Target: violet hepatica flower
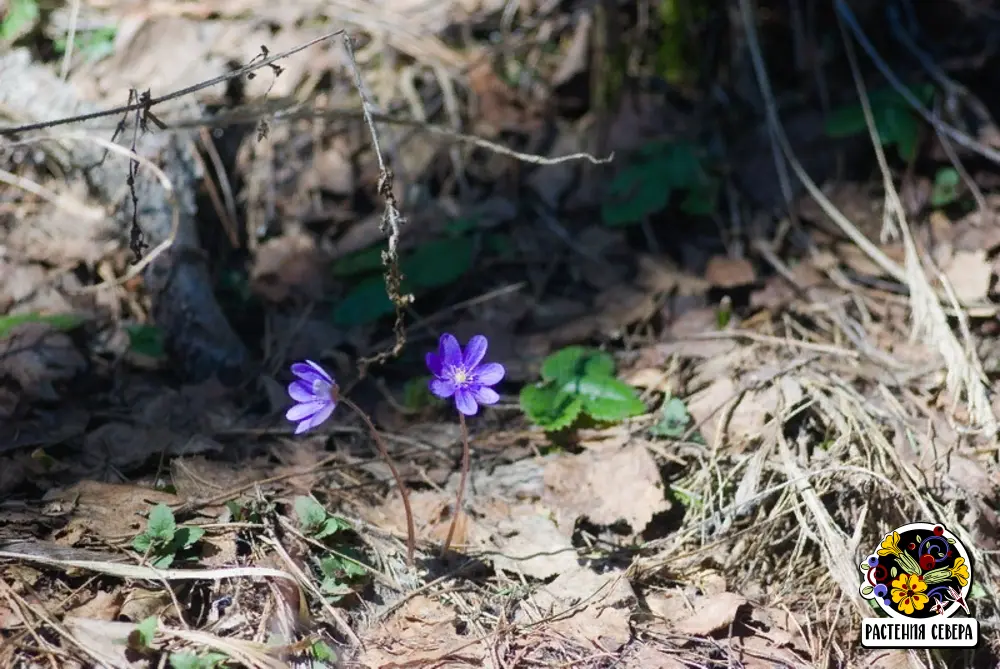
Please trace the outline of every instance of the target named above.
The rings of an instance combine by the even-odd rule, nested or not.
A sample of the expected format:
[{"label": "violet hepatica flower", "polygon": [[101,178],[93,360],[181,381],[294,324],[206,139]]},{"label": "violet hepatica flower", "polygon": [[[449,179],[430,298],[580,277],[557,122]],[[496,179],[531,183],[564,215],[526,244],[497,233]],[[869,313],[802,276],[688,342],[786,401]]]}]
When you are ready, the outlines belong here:
[{"label": "violet hepatica flower", "polygon": [[478,405],[490,405],[499,401],[499,395],[491,387],[501,381],[505,375],[505,369],[500,363],[491,363],[481,364],[488,347],[488,341],[485,336],[475,335],[469,341],[464,352],[456,339],[453,335],[445,333],[440,337],[438,351],[426,354],[426,364],[434,377],[429,384],[430,392],[443,399],[454,397],[456,407],[460,413],[470,417],[478,412]]},{"label": "violet hepatica flower", "polygon": [[318,364],[310,360],[291,365],[291,372],[299,378],[288,386],[288,394],[297,403],[286,412],[286,419],[298,423],[294,434],[300,434],[319,425],[329,418],[337,404],[336,396],[337,386],[333,378]]}]

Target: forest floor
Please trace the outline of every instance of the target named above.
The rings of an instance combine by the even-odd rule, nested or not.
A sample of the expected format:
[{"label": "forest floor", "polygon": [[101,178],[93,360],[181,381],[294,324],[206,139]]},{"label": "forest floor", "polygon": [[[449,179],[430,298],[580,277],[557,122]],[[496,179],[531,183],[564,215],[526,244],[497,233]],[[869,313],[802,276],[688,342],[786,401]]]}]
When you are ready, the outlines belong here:
[{"label": "forest floor", "polygon": [[[843,15],[839,30],[834,2],[763,2],[561,3],[357,1],[133,3],[97,0],[42,7],[34,0],[0,0],[0,444],[0,665],[12,667],[608,667],[993,667],[1000,663],[997,460],[999,186],[992,61],[1000,21],[985,2],[948,0],[947,9]],[[150,232],[145,250],[128,239],[153,218],[151,201],[132,203],[126,159],[110,198],[71,153],[69,132],[103,152],[113,138],[126,156],[140,134],[175,138],[193,160],[195,193],[160,188],[164,211],[196,211],[196,236],[176,236],[207,270],[211,294],[252,362],[236,377],[191,374],[190,342],[214,342],[185,309],[156,310],[151,275],[133,265],[175,252]],[[979,623],[977,648],[864,648],[860,621],[900,608],[893,584],[907,549],[921,562],[917,617],[941,597],[950,617],[963,614],[926,573],[940,567]],[[450,551],[441,550],[455,514],[464,434],[455,407],[429,394],[425,356],[445,333],[489,338],[487,360],[505,365],[499,401],[469,418],[471,471]],[[308,359],[322,363],[374,422],[409,491],[418,550],[409,564],[404,500],[362,420],[342,405],[325,424],[299,436],[286,418],[291,363]],[[130,102],[130,89],[153,95],[149,108],[14,135],[11,127]],[[267,66],[173,99],[156,99],[309,44]],[[164,154],[144,156],[138,169],[169,187],[178,173]],[[394,245],[403,283],[387,295],[382,253]],[[921,548],[938,525],[947,551],[926,557]],[[860,102],[854,75],[861,76],[872,116]],[[372,117],[367,120],[354,73],[359,73]],[[888,589],[882,606],[871,597],[877,580]]]}]

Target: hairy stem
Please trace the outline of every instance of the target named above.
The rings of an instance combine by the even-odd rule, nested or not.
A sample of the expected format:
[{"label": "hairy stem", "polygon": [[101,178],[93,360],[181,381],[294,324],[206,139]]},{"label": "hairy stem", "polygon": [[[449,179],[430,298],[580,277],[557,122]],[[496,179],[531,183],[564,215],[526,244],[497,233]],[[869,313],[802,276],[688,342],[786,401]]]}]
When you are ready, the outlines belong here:
[{"label": "hairy stem", "polygon": [[410,503],[408,490],[388,452],[384,442],[368,415],[363,411],[351,400],[341,397],[340,401],[361,417],[369,429],[376,444],[379,454],[388,466],[402,497],[407,526],[407,563],[412,566],[414,558],[415,546],[415,529],[412,509]]},{"label": "hairy stem", "polygon": [[451,544],[460,517],[462,506],[470,465],[470,451],[468,427],[466,423],[464,414],[459,413],[460,422],[462,434],[463,446],[460,480],[456,497],[455,510],[442,550],[442,555],[446,554]]}]

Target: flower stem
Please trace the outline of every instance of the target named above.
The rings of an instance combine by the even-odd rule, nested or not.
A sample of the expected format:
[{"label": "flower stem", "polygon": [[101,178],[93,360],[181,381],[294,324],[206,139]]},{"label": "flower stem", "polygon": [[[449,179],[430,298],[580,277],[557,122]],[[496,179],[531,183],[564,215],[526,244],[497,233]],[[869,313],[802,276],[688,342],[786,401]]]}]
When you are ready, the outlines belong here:
[{"label": "flower stem", "polygon": [[442,555],[446,554],[450,546],[460,517],[466,484],[470,466],[470,451],[468,427],[466,423],[464,414],[459,413],[460,423],[462,433],[463,447],[460,480],[456,497],[455,510],[442,550]]},{"label": "flower stem", "polygon": [[415,529],[412,509],[410,503],[408,490],[388,452],[384,442],[368,415],[350,400],[341,396],[340,401],[361,417],[368,427],[375,442],[380,455],[388,467],[400,492],[405,512],[407,527],[407,563],[412,566],[414,558],[415,546]]}]

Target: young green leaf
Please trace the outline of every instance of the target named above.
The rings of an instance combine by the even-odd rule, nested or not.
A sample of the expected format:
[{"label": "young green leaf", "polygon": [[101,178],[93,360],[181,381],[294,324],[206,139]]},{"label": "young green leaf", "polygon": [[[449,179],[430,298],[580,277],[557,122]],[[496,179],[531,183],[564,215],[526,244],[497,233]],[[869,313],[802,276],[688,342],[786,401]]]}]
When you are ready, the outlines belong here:
[{"label": "young green leaf", "polygon": [[346,327],[366,325],[377,321],[381,318],[394,313],[394,306],[386,293],[384,282],[382,276],[375,276],[364,280],[353,287],[338,303],[334,309],[332,318],[335,324]]},{"label": "young green leaf", "polygon": [[130,633],[128,638],[129,646],[136,650],[147,650],[151,648],[156,633],[158,629],[159,621],[157,616],[150,616],[139,622],[134,630]]},{"label": "young green leaf", "polygon": [[187,549],[193,546],[204,535],[205,530],[198,527],[194,527],[180,526],[174,534],[172,544],[178,551]]},{"label": "young green leaf", "polygon": [[328,644],[321,640],[319,640],[313,643],[310,650],[315,659],[332,664],[336,664],[338,661],[338,655]]},{"label": "young green leaf", "polygon": [[691,421],[691,417],[684,402],[678,398],[672,396],[661,408],[659,421],[649,430],[652,436],[680,439],[686,433]]},{"label": "young green leaf", "polygon": [[960,175],[954,167],[946,167],[939,169],[936,173],[929,204],[936,208],[944,207],[954,202],[958,197],[958,187],[960,183]]},{"label": "young green leaf", "polygon": [[40,15],[39,3],[35,0],[10,0],[7,9],[6,15],[0,23],[0,40],[7,42],[13,42],[32,31],[39,19]]},{"label": "young green leaf", "polygon": [[615,370],[614,359],[608,353],[595,349],[576,346],[570,346],[550,355],[542,363],[541,374],[543,379],[561,384],[586,376],[601,377],[613,377]]},{"label": "young green leaf", "polygon": [[407,286],[411,286],[415,290],[439,288],[454,283],[470,270],[472,265],[474,242],[471,237],[463,236],[432,241],[419,246],[412,254],[401,261],[401,269],[405,277]]},{"label": "young green leaf", "polygon": [[133,324],[124,327],[129,339],[131,349],[137,353],[151,358],[158,359],[165,357],[165,343],[163,330],[155,326],[142,324]]},{"label": "young green leaf", "polygon": [[342,278],[366,274],[381,270],[383,266],[382,259],[383,248],[380,244],[347,255],[335,261],[332,266],[333,276]]},{"label": "young green leaf", "polygon": [[303,529],[310,534],[321,529],[327,518],[327,511],[320,503],[313,498],[308,496],[297,496],[294,501],[294,507],[296,514]]},{"label": "young green leaf", "polygon": [[583,407],[583,400],[579,395],[561,392],[555,384],[550,383],[542,385],[528,385],[522,389],[519,397],[521,409],[533,423],[548,431],[557,431],[568,427],[573,424],[580,414]]},{"label": "young green leaf", "polygon": [[343,530],[348,530],[352,529],[350,524],[345,520],[336,516],[328,515],[320,527],[313,535],[315,539],[320,540],[333,535]]},{"label": "young green leaf", "polygon": [[160,503],[153,507],[150,512],[147,523],[147,532],[154,541],[158,540],[167,541],[172,540],[176,530],[176,525],[174,515],[171,509],[167,505]]},{"label": "young green leaf", "polygon": [[134,550],[144,555],[149,550],[153,543],[151,537],[146,533],[141,533],[134,538],[132,544]]},{"label": "young green leaf", "polygon": [[152,566],[157,569],[168,569],[173,563],[176,557],[175,552],[166,552],[154,557],[151,561]]},{"label": "young green leaf", "polygon": [[169,657],[169,662],[172,669],[215,669],[220,666],[228,660],[228,656],[218,653],[208,653],[202,656],[189,652],[171,653]]},{"label": "young green leaf", "polygon": [[0,336],[6,335],[11,329],[19,325],[30,322],[45,323],[56,329],[63,331],[68,331],[80,326],[85,321],[82,317],[72,314],[62,314],[44,315],[36,313],[21,314],[9,315],[0,317]]},{"label": "young green leaf", "polygon": [[563,392],[571,389],[583,399],[582,411],[598,421],[619,421],[646,413],[646,407],[633,387],[613,377],[587,377],[562,386]]}]

